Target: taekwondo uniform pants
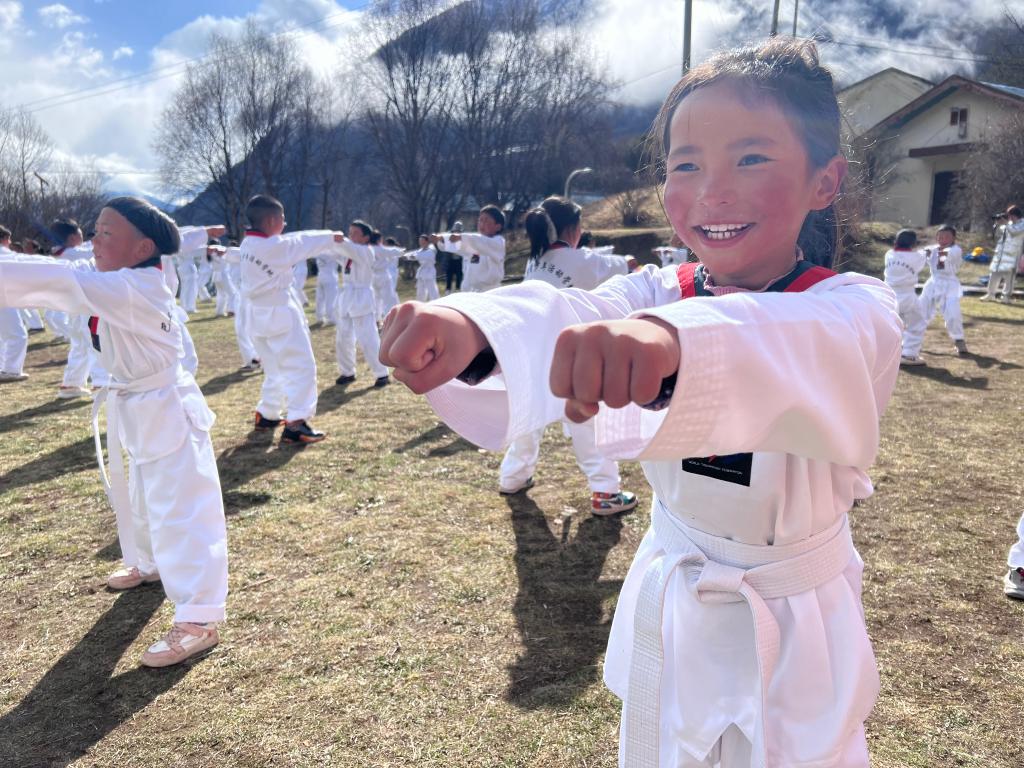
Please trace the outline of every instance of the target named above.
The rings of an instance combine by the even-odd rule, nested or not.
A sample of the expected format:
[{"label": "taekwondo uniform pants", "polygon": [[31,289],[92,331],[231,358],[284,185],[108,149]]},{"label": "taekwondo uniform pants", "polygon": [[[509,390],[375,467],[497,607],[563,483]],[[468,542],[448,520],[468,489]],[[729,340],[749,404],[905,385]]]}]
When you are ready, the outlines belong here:
[{"label": "taekwondo uniform pants", "polygon": [[216,291],[215,304],[215,316],[226,316],[231,310],[231,306],[233,299],[234,289],[227,274],[222,272],[221,274],[215,274],[213,280]]},{"label": "taekwondo uniform pants", "polygon": [[991,272],[986,295],[987,299],[995,299],[997,292],[1002,292],[1002,302],[1007,303],[1011,302],[1011,295],[1014,279],[1014,271],[1011,270]]},{"label": "taekwondo uniform pants", "polygon": [[948,335],[953,341],[965,339],[960,304],[962,289],[958,280],[937,280],[929,279],[924,286],[920,299],[925,318],[925,328],[930,323],[937,311],[942,313]]},{"label": "taekwondo uniform pants", "polygon": [[270,420],[284,418],[289,421],[312,418],[316,413],[317,397],[316,365],[307,323],[304,314],[290,291],[288,303],[261,304],[259,299],[251,300],[247,309],[251,338],[264,371],[264,379],[257,411]]},{"label": "taekwondo uniform pants", "polygon": [[336,334],[336,350],[339,372],[342,376],[354,376],[356,372],[356,343],[358,342],[365,359],[375,378],[380,378],[388,375],[388,369],[379,361],[380,339],[373,312],[352,317],[345,314],[338,316]]},{"label": "taekwondo uniform pants", "polygon": [[904,292],[897,292],[898,312],[904,324],[904,330],[902,338],[902,356],[915,359],[920,353],[927,323],[921,301],[914,290]]},{"label": "taekwondo uniform pants", "polygon": [[239,293],[237,299],[234,319],[236,338],[243,367],[249,365],[255,360],[260,360],[259,355],[253,342],[249,329],[250,318],[247,309],[247,300],[242,299]]},{"label": "taekwondo uniform pants", "polygon": [[70,334],[69,327],[69,318],[67,313],[55,310],[44,310],[44,317],[45,321],[55,336],[62,337],[66,340],[69,339]]},{"label": "taekwondo uniform pants", "polygon": [[321,280],[318,273],[315,292],[316,304],[316,317],[319,322],[332,324],[336,323],[336,306],[339,289],[337,278]]},{"label": "taekwondo uniform pants", "polygon": [[395,281],[389,273],[386,279],[375,279],[373,283],[373,290],[376,298],[377,314],[376,318],[377,322],[381,322],[385,318],[392,308],[398,305],[399,301],[397,293]]},{"label": "taekwondo uniform pants", "polygon": [[22,374],[27,351],[28,335],[18,309],[10,308],[0,309],[0,372]]},{"label": "taekwondo uniform pants", "polygon": [[198,294],[198,271],[194,264],[187,261],[182,265],[180,272],[180,301],[183,309],[189,314],[197,312],[196,306]]},{"label": "taekwondo uniform pants", "polygon": [[439,298],[439,291],[435,277],[430,278],[417,278],[416,284],[417,292],[417,300],[427,302]]},{"label": "taekwondo uniform pants", "polygon": [[309,301],[304,289],[306,280],[308,276],[308,262],[304,260],[293,266],[293,283],[297,297],[299,298],[303,307],[308,305]]},{"label": "taekwondo uniform pants", "polygon": [[[620,478],[617,463],[603,456],[596,448],[594,422],[591,420],[582,424],[563,422],[563,430],[571,438],[578,465],[587,477],[591,492],[616,493],[620,490]],[[512,441],[501,464],[499,485],[503,488],[514,488],[522,486],[535,472],[544,430],[537,430]]]},{"label": "taekwondo uniform pants", "polygon": [[86,387],[91,376],[93,385],[102,386],[110,378],[99,362],[98,355],[92,345],[91,335],[88,326],[88,318],[81,316],[70,316],[68,325],[69,337],[69,346],[68,357],[61,386],[70,387]]},{"label": "taekwondo uniform pants", "polygon": [[44,330],[43,322],[38,310],[34,309],[21,309],[20,312],[26,327],[30,330]]}]

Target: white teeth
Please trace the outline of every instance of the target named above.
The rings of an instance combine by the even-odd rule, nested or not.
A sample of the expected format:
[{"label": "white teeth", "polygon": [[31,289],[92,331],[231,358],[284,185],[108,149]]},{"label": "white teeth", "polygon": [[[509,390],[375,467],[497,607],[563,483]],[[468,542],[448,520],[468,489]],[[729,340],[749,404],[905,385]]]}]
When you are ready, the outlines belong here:
[{"label": "white teeth", "polygon": [[698,227],[707,238],[711,240],[724,240],[734,238],[750,227],[750,224],[716,224]]}]

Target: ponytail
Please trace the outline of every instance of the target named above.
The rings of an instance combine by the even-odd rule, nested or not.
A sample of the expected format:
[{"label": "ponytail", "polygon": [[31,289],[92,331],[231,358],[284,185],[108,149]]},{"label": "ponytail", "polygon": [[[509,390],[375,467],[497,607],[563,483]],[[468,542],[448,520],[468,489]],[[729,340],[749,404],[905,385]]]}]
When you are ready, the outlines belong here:
[{"label": "ponytail", "polygon": [[525,220],[525,228],[530,241],[530,259],[535,262],[539,260],[540,256],[549,249],[552,244],[558,239],[558,233],[550,216],[543,207],[539,206],[527,212]]},{"label": "ponytail", "polygon": [[817,266],[832,268],[838,244],[839,226],[834,203],[823,210],[813,210],[808,213],[801,228],[798,238],[797,244],[803,253],[805,260]]}]

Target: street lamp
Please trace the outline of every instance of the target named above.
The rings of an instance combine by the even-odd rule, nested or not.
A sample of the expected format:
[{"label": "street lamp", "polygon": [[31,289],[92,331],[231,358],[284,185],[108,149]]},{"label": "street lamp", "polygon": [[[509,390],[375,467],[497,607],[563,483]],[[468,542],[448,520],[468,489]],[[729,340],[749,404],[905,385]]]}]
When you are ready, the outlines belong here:
[{"label": "street lamp", "polygon": [[573,170],[566,179],[564,190],[564,197],[569,199],[570,193],[571,185],[575,177],[579,175],[593,172],[593,169],[589,167],[582,168]]}]

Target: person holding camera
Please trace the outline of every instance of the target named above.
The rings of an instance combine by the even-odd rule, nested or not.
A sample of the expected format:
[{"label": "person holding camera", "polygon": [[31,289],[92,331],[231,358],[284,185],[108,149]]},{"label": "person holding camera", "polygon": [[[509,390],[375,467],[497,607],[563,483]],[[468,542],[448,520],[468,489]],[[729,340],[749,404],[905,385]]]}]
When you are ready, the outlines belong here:
[{"label": "person holding camera", "polygon": [[1012,297],[1015,276],[1024,245],[1024,219],[1021,208],[1012,204],[1005,213],[997,214],[993,217],[996,227],[996,245],[990,267],[990,276],[986,295],[981,298],[982,301],[995,300],[997,292],[1001,290],[1003,303],[1009,303]]}]

